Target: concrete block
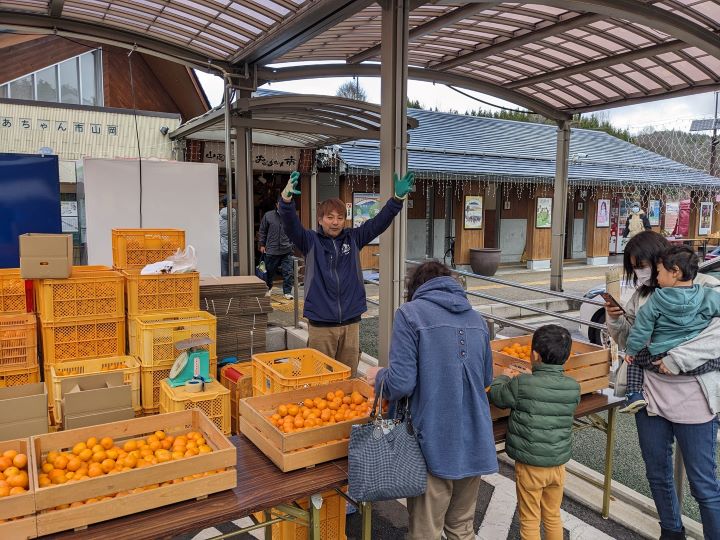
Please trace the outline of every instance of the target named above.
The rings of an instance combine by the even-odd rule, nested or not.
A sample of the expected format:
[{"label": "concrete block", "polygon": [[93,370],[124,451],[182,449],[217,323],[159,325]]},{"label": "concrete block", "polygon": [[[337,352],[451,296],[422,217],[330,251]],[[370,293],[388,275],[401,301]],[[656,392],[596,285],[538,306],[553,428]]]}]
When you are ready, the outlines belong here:
[{"label": "concrete block", "polygon": [[605,257],[587,257],[586,260],[586,264],[588,265],[595,266],[608,265],[609,261],[609,259],[606,255]]},{"label": "concrete block", "polygon": [[266,334],[266,352],[273,352],[287,349],[286,332],[285,328],[279,327],[268,327]]},{"label": "concrete block", "polygon": [[545,270],[550,269],[550,260],[527,260],[527,268],[531,270]]},{"label": "concrete block", "polygon": [[286,343],[287,349],[293,349],[306,348],[308,341],[308,333],[306,329],[302,328],[299,329],[294,327],[286,327]]}]

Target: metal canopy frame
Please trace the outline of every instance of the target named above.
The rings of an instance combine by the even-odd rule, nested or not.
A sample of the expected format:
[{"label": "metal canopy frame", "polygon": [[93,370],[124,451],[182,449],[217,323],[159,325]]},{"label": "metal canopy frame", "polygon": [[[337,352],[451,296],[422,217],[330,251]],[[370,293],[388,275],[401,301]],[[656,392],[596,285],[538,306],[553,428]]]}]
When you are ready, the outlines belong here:
[{"label": "metal canopy frame", "polygon": [[[236,99],[231,108],[232,126],[251,128],[254,134],[268,134],[294,141],[303,146],[317,148],[357,139],[380,140],[381,110],[379,105],[338,97],[285,94]],[[169,134],[170,139],[198,139],[225,140],[225,107],[221,106],[201,116],[188,121]],[[418,120],[407,117],[407,129],[417,128]]]},{"label": "metal canopy frame", "polygon": [[[575,113],[709,91],[720,87],[720,0],[542,0],[538,3],[513,3],[484,0],[459,1],[409,1],[408,61],[411,79],[446,82],[501,98],[559,121]],[[8,0],[0,1],[0,30],[21,33],[48,33],[112,44],[177,61],[199,69],[248,79],[243,86],[253,86],[252,69],[271,63],[332,60],[346,62],[333,73],[352,75],[365,66],[359,62],[379,59],[381,38],[381,6],[369,0]],[[292,71],[297,76],[312,75],[313,65]]]}]

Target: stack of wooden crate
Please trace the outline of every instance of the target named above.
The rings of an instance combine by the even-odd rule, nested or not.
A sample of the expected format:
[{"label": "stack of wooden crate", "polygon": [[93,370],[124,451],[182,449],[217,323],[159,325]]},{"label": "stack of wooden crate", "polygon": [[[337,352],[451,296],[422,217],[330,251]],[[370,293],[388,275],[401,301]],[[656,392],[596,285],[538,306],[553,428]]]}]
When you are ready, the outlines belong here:
[{"label": "stack of wooden crate", "polygon": [[53,408],[54,402],[51,367],[66,362],[90,362],[102,358],[123,356],[126,350],[124,280],[120,273],[104,266],[74,266],[70,278],[35,280],[34,285],[36,309],[41,327],[44,379],[48,384],[49,408]]},{"label": "stack of wooden crate", "polygon": [[35,315],[27,312],[27,306],[25,284],[18,269],[0,270],[0,387],[15,386],[40,382],[37,348],[36,319]]},{"label": "stack of wooden crate", "polygon": [[146,415],[159,412],[161,381],[169,376],[170,369],[181,351],[175,347],[176,342],[197,337],[206,337],[212,339],[212,344],[204,346],[210,353],[211,376],[216,378],[217,358],[215,342],[217,338],[215,317],[199,309],[199,274],[195,272],[174,274],[141,275],[140,271],[148,264],[165,260],[179,249],[185,249],[185,231],[174,229],[112,229],[113,266],[123,274],[125,281],[129,352],[140,360],[142,410]]}]

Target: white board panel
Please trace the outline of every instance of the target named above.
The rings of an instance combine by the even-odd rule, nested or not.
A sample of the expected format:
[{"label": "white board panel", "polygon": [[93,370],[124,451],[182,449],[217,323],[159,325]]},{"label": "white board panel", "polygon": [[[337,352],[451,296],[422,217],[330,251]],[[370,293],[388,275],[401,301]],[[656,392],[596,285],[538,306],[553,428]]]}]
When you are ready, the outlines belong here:
[{"label": "white board panel", "polygon": [[525,248],[527,233],[527,219],[501,219],[500,228],[500,247],[502,251],[501,256],[501,262],[516,262],[520,261]]},{"label": "white board panel", "polygon": [[112,246],[111,229],[116,228],[139,228],[139,194],[138,165],[137,161],[121,160],[85,159],[83,180],[87,226],[86,236],[87,242],[88,264],[112,266]]},{"label": "white board panel", "polygon": [[219,201],[217,164],[212,164],[177,162],[144,162],[143,169],[148,168],[147,178],[153,179],[143,185],[143,227],[152,228],[177,228],[186,230],[186,243],[194,246],[198,256],[198,271],[203,275],[220,275]]},{"label": "white board panel", "polygon": [[[143,160],[142,206],[143,228],[177,228],[186,230],[186,243],[191,244],[196,248],[198,259],[198,270],[204,275],[220,275],[219,216],[219,202],[217,165],[210,164]],[[84,164],[84,183],[87,224],[88,264],[112,265],[111,228],[140,228],[140,192],[138,162],[133,160],[115,160],[85,159]]]}]

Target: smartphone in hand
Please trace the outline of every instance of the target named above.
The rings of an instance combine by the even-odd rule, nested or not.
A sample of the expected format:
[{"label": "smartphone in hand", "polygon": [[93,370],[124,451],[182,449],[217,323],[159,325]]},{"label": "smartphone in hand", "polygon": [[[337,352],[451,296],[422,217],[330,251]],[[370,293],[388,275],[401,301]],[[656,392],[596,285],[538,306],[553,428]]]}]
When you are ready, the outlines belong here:
[{"label": "smartphone in hand", "polygon": [[625,311],[621,304],[610,294],[606,292],[603,293],[601,293],[601,297],[605,300],[606,303],[610,304],[610,305],[619,309],[623,312],[624,315]]}]

